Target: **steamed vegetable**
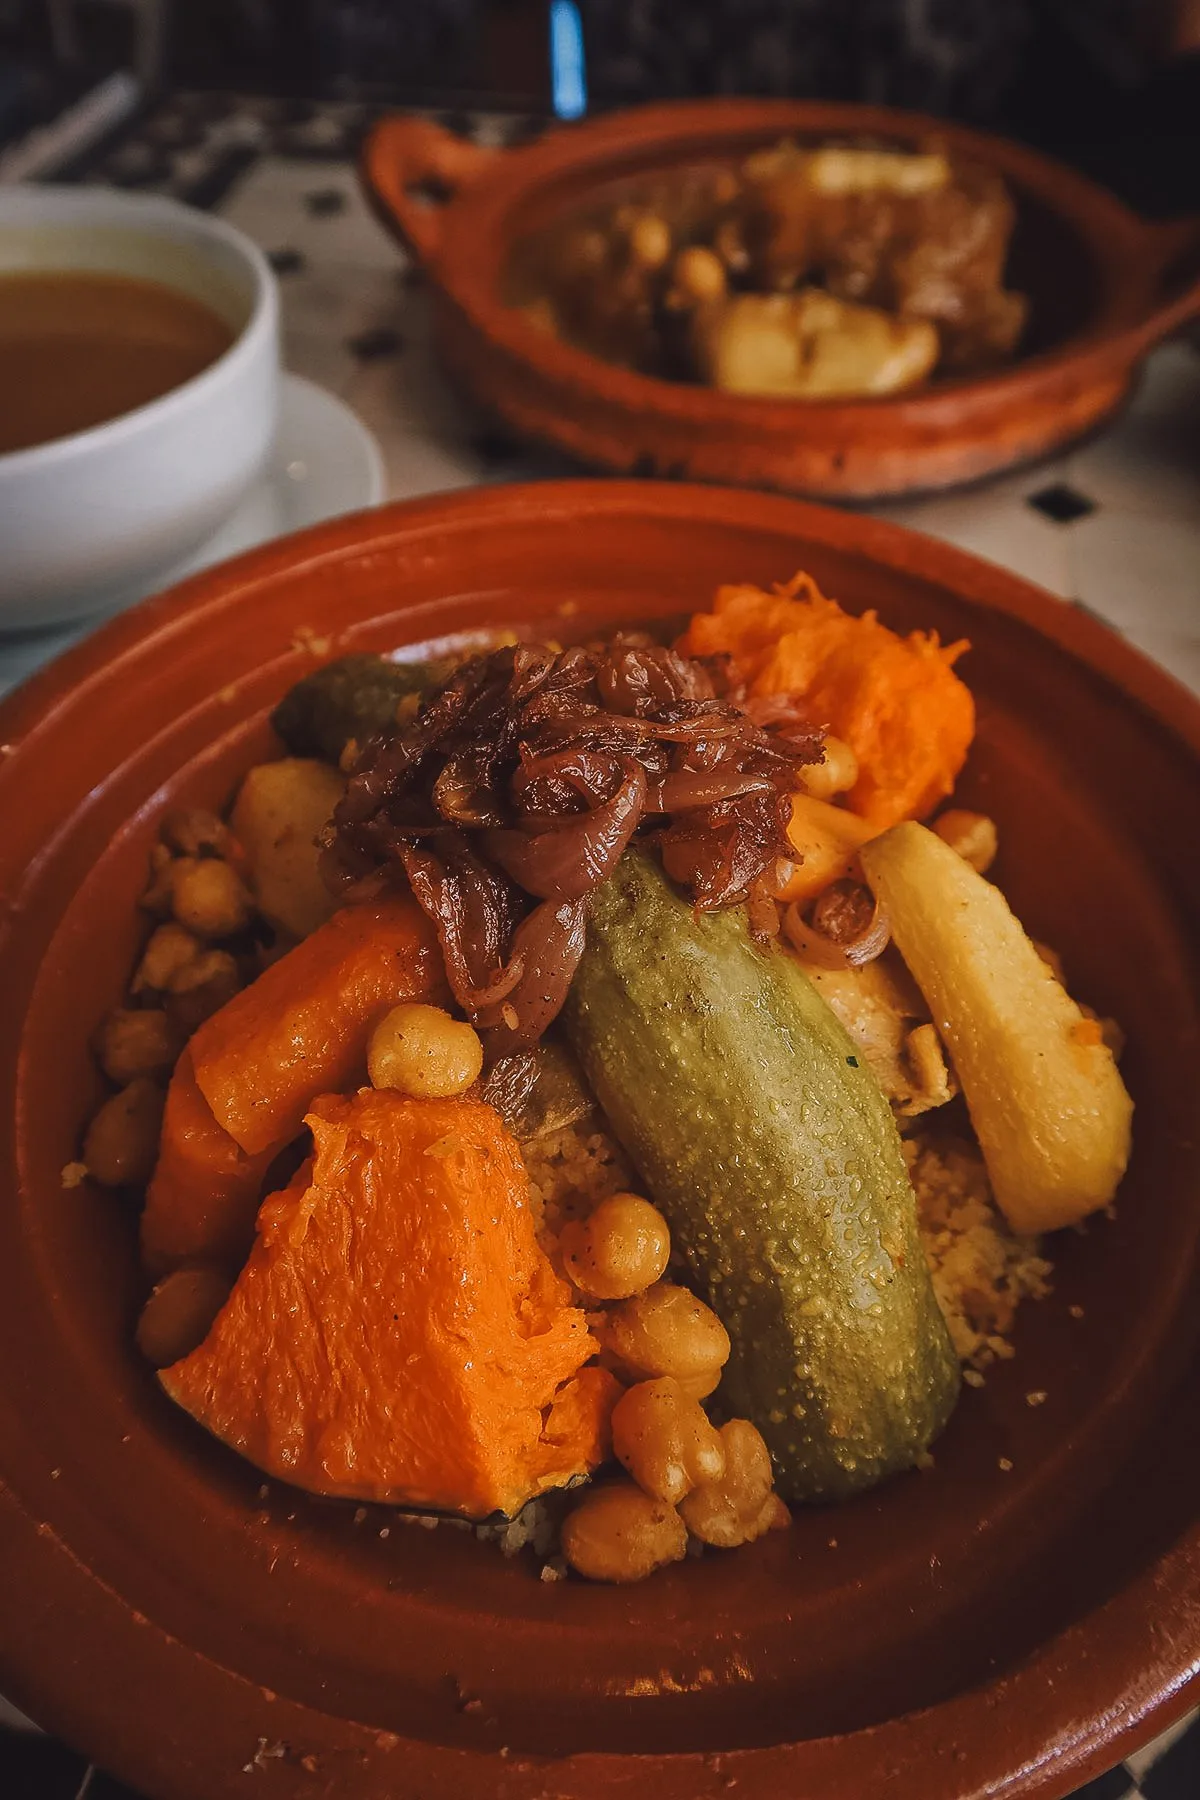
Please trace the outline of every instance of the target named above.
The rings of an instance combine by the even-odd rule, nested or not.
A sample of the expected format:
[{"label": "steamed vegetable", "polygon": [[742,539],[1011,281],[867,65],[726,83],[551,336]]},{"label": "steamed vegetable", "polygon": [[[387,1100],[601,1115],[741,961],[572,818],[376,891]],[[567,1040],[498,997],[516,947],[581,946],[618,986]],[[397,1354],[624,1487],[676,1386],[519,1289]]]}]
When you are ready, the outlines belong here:
[{"label": "steamed vegetable", "polygon": [[880,829],[906,817],[922,817],[951,792],[973,738],[975,719],[973,698],[952,667],[968,645],[941,646],[936,633],[913,632],[902,638],[879,622],[873,611],[855,618],[821,593],[809,576],[801,576],[772,593],[748,585],[718,588],[712,612],[695,614],[679,646],[689,656],[728,654],[755,699],[787,693],[801,697],[811,720],[825,726],[850,745],[858,761],[858,778],[848,796],[848,805]]},{"label": "steamed vegetable", "polygon": [[246,858],[259,911],[268,922],[299,940],[330,918],[336,903],[320,873],[317,836],[328,824],[345,785],[337,771],[318,759],[291,757],[255,766],[244,777],[230,818],[233,832]]},{"label": "steamed vegetable", "polygon": [[158,1162],[148,1190],[142,1221],[142,1256],[155,1274],[188,1259],[237,1261],[249,1246],[263,1175],[272,1158],[296,1138],[312,1100],[323,1091],[354,1086],[366,1077],[366,1049],[373,1025],[393,1006],[405,999],[439,999],[444,992],[433,930],[413,900],[394,898],[343,908],[198,1028],[178,1065],[169,1090]]},{"label": "steamed vegetable", "polygon": [[317,1492],[401,1505],[446,1509],[472,1517],[515,1512],[531,1497],[589,1472],[607,1452],[608,1418],[620,1388],[606,1370],[582,1367],[597,1348],[584,1313],[537,1244],[520,1153],[491,1108],[464,1100],[415,1101],[393,1093],[365,1090],[352,1098],[322,1097],[308,1114],[315,1154],[286,1190],[264,1202],[250,1259],[202,1346],[159,1376],[169,1395],[264,1472]]},{"label": "steamed vegetable", "polygon": [[806,963],[804,973],[843,1025],[898,1117],[912,1118],[948,1101],[956,1092],[940,1044],[923,999],[893,947],[861,967],[824,968]]},{"label": "steamed vegetable", "polygon": [[917,385],[931,372],[938,358],[939,340],[935,327],[927,319],[903,318],[876,308],[839,300],[817,288],[806,287],[794,293],[761,294],[741,293],[697,309],[693,322],[693,346],[702,377],[710,387],[738,394],[812,399],[893,393]]},{"label": "steamed vegetable", "polygon": [[441,999],[444,990],[433,930],[411,897],[393,896],[342,908],[320,929],[276,963],[196,1032],[189,1044],[198,1086],[219,1122],[249,1155],[294,1138],[315,1095],[357,1086],[366,1073],[366,1049],[371,1030],[382,1015],[404,999]]},{"label": "steamed vegetable", "polygon": [[1129,1156],[1132,1102],[1096,1023],[1087,1018],[1046,965],[1001,893],[933,832],[912,823],[899,825],[863,847],[862,858],[868,879],[887,910],[896,944],[923,993],[951,1054],[982,1149],[997,1202],[1015,1231],[1034,1234],[1074,1223],[1112,1200]]},{"label": "steamed vegetable", "polygon": [[351,739],[362,745],[375,734],[395,726],[400,706],[449,674],[450,664],[399,663],[378,655],[355,654],[324,665],[291,687],[272,713],[272,725],[289,750],[299,757],[316,756],[336,765]]},{"label": "steamed vegetable", "polygon": [[482,1034],[489,1062],[532,1048],[561,1009],[584,944],[589,897],[615,869],[629,841],[649,822],[662,827],[662,856],[674,880],[704,909],[736,904],[778,869],[787,802],[821,755],[821,732],[774,706],[764,724],[715,690],[714,673],[637,634],[620,634],[608,643],[577,647],[514,644],[464,662],[419,717],[362,756],[336,814],[332,854],[352,882],[377,873],[404,877],[437,929],[449,985],[461,1009]]},{"label": "steamed vegetable", "polygon": [[185,1050],[176,1066],[167,1095],[158,1152],[141,1219],[141,1252],[146,1269],[155,1276],[194,1260],[210,1261],[236,1270],[251,1243],[258,1202],[273,1149],[248,1155],[218,1123],[197,1084],[190,1050]]},{"label": "steamed vegetable", "polygon": [[727,1327],[733,1350],[719,1389],[722,1408],[750,1418],[768,1441],[787,1498],[832,1498],[864,1488],[915,1462],[944,1425],[958,1393],[957,1368],[917,1235],[914,1200],[889,1107],[846,1034],[789,955],[755,949],[740,913],[696,914],[647,855],[631,851],[595,898],[585,951],[563,1016],[585,1069],[616,1133],[642,1172],[698,1287]]},{"label": "steamed vegetable", "polygon": [[876,828],[853,812],[807,794],[799,793],[793,796],[787,836],[798,860],[788,868],[787,878],[775,890],[778,898],[790,901],[805,901],[815,898],[832,883],[849,875],[862,844],[875,834]]}]

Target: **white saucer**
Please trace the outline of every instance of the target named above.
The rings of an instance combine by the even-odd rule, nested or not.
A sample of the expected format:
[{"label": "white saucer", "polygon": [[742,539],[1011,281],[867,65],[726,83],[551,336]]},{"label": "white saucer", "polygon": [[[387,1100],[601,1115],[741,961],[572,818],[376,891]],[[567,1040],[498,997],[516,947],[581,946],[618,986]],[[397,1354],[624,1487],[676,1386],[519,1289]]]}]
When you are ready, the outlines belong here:
[{"label": "white saucer", "polygon": [[[205,544],[154,585],[156,591],[200,570],[268,541],[341,514],[377,505],[385,498],[386,478],[377,440],[342,401],[306,378],[285,372],[281,382],[279,428],[268,467],[234,513]],[[103,621],[92,616],[85,623],[51,631],[0,637],[0,694],[7,691]],[[145,597],[145,591],[131,593],[104,617]]]}]

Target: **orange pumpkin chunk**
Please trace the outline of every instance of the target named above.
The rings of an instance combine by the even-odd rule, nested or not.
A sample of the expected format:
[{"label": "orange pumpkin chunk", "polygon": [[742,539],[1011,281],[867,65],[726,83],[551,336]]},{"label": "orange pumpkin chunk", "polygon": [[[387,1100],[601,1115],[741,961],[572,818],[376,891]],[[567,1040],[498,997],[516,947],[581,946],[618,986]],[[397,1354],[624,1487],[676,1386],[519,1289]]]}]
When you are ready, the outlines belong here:
[{"label": "orange pumpkin chunk", "polygon": [[315,1492],[481,1517],[497,1511],[512,1514],[534,1495],[590,1471],[603,1457],[616,1384],[599,1369],[579,1370],[597,1348],[583,1313],[537,1243],[520,1153],[493,1109],[472,1100],[414,1101],[393,1092],[365,1090],[352,1098],[322,1097],[310,1110],[314,1162],[260,1209],[256,1246],[209,1336],[194,1353],[159,1375],[165,1390],[210,1431],[265,1472]]},{"label": "orange pumpkin chunk", "polygon": [[873,610],[855,618],[821,593],[809,576],[801,575],[772,593],[750,586],[724,586],[717,590],[712,612],[694,615],[679,645],[690,656],[729,654],[755,696],[795,692],[804,698],[810,717],[850,744],[859,762],[859,778],[847,797],[849,806],[881,830],[902,819],[923,817],[952,790],[974,735],[974,704],[968,687],[953,673],[953,664],[968,647],[965,641],[942,647],[936,633],[913,632],[902,638],[880,623]]}]

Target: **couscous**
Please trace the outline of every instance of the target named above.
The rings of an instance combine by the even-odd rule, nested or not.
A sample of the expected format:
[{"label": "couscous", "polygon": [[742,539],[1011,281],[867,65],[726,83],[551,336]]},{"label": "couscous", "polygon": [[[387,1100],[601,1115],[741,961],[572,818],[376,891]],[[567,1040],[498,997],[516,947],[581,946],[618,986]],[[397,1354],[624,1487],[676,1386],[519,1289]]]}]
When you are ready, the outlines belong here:
[{"label": "couscous", "polygon": [[169,1397],[266,1475],[355,1503],[357,1521],[466,1530],[508,1554],[530,1548],[540,1580],[634,1581],[697,1553],[724,1553],[788,1527],[793,1506],[836,1502],[909,1470],[926,1470],[961,1389],[1013,1354],[1019,1306],[1051,1293],[1055,1231],[1110,1207],[1129,1152],[1131,1104],[1115,1064],[1113,1032],[1074,1000],[988,876],[1003,847],[1003,822],[947,805],[973,739],[974,703],[955,666],[967,648],[851,616],[802,576],[782,589],[724,588],[671,649],[638,632],[579,647],[515,642],[420,669],[360,655],[326,666],[291,691],[274,716],[286,754],[248,770],[227,812],[165,818],[142,902],[151,926],[124,1003],[97,1026],[94,1049],[111,1087],[63,1180],[139,1189],[147,1293],[136,1342]]}]

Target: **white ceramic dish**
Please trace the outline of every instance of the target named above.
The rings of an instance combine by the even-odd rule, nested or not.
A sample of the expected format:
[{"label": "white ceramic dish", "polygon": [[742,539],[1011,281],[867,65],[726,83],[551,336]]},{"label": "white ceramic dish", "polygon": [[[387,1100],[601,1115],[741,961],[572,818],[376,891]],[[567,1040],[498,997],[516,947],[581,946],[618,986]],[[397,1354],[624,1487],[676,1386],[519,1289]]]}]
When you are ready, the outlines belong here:
[{"label": "white ceramic dish", "polygon": [[0,189],[0,270],[86,269],[159,280],[210,306],[238,333],[230,349],[204,372],[153,402],[86,431],[0,457],[0,629],[43,627],[104,610],[134,585],[148,592],[229,517],[261,473],[276,433],[279,373],[277,289],[265,257],[247,237],[221,221],[170,200],[98,189],[34,186]]},{"label": "white ceramic dish", "polygon": [[380,504],[386,496],[386,477],[382,455],[375,437],[345,403],[310,379],[285,372],[282,378],[278,431],[262,476],[219,530],[158,585],[167,586],[200,569],[228,559],[257,545],[335,516]]},{"label": "white ceramic dish", "polygon": [[[377,440],[342,401],[307,379],[285,373],[281,383],[278,430],[263,473],[218,531],[156,582],[146,587],[135,584],[110,602],[110,612],[151,592],[262,543],[339,515],[378,505],[386,496],[386,477]],[[90,623],[0,639],[0,695],[10,689],[77,640],[90,628]]]}]

